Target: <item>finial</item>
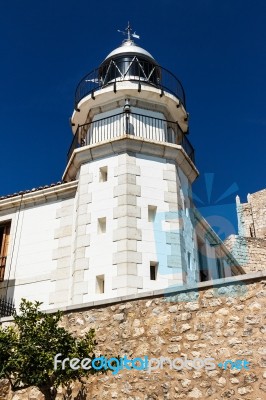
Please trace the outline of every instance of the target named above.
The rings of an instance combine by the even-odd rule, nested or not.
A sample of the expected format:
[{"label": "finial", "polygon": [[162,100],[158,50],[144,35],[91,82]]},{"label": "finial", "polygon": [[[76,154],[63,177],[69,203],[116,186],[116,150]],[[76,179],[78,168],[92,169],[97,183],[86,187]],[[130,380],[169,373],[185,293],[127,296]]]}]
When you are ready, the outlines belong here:
[{"label": "finial", "polygon": [[131,37],[134,38],[140,39],[140,36],[136,34],[135,30],[134,33],[130,33],[132,32],[132,29],[129,22],[128,21],[128,26],[126,27],[124,31],[119,30],[117,31],[121,33],[126,36],[127,36],[127,37],[126,41],[130,41],[132,40]]}]

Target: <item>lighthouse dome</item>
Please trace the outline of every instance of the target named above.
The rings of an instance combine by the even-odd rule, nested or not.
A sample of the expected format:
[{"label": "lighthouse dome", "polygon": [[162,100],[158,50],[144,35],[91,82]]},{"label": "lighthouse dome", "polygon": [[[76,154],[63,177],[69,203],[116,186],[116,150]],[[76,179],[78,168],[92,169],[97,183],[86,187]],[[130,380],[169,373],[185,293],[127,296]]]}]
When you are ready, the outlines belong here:
[{"label": "lighthouse dome", "polygon": [[108,54],[106,58],[105,57],[105,61],[118,56],[122,56],[126,54],[129,55],[136,55],[141,57],[142,56],[149,58],[151,60],[155,61],[153,56],[147,51],[141,47],[137,46],[134,42],[133,40],[125,40],[122,44],[122,45],[118,47]]},{"label": "lighthouse dome", "polygon": [[136,45],[132,39],[126,39],[120,46],[107,55],[105,59],[101,64],[99,68],[99,74],[98,79],[102,82],[102,86],[121,80],[141,81],[149,84],[158,85],[161,79],[161,70],[158,64],[150,53],[144,49]]}]

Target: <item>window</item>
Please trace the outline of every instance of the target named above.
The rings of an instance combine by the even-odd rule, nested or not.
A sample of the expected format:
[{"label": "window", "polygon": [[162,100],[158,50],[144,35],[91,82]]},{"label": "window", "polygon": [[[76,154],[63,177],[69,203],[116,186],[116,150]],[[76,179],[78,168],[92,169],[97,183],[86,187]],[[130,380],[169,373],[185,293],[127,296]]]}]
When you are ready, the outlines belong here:
[{"label": "window", "polygon": [[105,289],[104,280],[104,275],[98,275],[100,276],[96,276],[96,293],[101,294],[103,294]]},{"label": "window", "polygon": [[99,170],[99,182],[106,182],[108,178],[108,171],[107,166],[103,166],[105,167],[101,167]]},{"label": "window", "polygon": [[157,278],[158,267],[158,263],[156,262],[150,262],[150,280],[156,280]]},{"label": "window", "polygon": [[187,265],[189,270],[193,269],[191,267],[191,254],[189,251],[187,254]]},{"label": "window", "polygon": [[148,222],[154,222],[156,215],[156,213],[157,207],[152,205],[148,205]]},{"label": "window", "polygon": [[223,263],[222,259],[218,258],[216,259],[217,261],[217,266],[218,274],[218,278],[223,278],[225,277]]},{"label": "window", "polygon": [[199,270],[199,274],[200,282],[206,281],[209,280],[208,264],[207,260],[206,251],[206,247],[204,242],[198,235],[197,238],[198,254]]},{"label": "window", "polygon": [[101,217],[103,218],[98,218],[98,234],[101,234],[106,233],[106,217]]},{"label": "window", "polygon": [[0,281],[4,281],[4,275],[5,271],[6,261],[8,250],[9,241],[10,233],[11,222],[6,222],[8,223],[0,224]]}]

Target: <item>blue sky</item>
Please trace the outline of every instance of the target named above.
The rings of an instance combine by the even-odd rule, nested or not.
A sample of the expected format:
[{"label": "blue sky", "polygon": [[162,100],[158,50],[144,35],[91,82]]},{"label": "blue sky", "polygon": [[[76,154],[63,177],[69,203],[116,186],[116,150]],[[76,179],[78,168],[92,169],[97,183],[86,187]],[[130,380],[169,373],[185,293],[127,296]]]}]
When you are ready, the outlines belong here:
[{"label": "blue sky", "polygon": [[[0,105],[1,121],[0,196],[52,183],[61,179],[66,163],[66,156],[72,137],[69,120],[73,110],[74,91],[79,80],[89,71],[100,64],[107,54],[121,43],[122,38],[116,29],[125,29],[128,19],[141,38],[137,43],[148,50],[160,64],[174,73],[182,82],[186,92],[187,110],[190,114],[190,139],[196,150],[196,164],[201,174],[194,186],[195,193],[201,198],[203,206],[214,205],[232,184],[235,189],[217,203],[233,203],[237,192],[245,202],[247,193],[265,188],[266,84],[265,74],[266,68],[266,2],[262,0],[189,0],[139,1],[127,2],[118,0],[95,2],[80,0],[13,1],[1,2],[0,27]],[[209,187],[206,191],[205,180]]]}]

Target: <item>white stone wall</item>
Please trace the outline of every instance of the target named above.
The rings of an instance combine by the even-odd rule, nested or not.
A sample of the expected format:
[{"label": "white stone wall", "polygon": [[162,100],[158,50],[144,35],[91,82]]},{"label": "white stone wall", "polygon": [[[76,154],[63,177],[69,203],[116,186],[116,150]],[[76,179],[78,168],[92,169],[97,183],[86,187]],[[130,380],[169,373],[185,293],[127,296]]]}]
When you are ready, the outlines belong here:
[{"label": "white stone wall", "polygon": [[[5,281],[9,280],[9,284],[7,292],[7,296],[13,298],[17,307],[22,297],[31,300],[36,300],[44,302],[44,307],[49,308],[50,304],[50,295],[55,289],[55,281],[53,281],[53,274],[55,267],[54,252],[57,251],[59,244],[59,239],[55,239],[55,233],[59,223],[57,217],[57,212],[67,200],[60,200],[42,204],[22,206],[19,210],[1,217],[1,221],[11,219],[11,233],[7,263],[5,273]],[[6,294],[6,288],[2,288],[1,292]]]}]

